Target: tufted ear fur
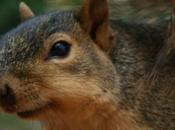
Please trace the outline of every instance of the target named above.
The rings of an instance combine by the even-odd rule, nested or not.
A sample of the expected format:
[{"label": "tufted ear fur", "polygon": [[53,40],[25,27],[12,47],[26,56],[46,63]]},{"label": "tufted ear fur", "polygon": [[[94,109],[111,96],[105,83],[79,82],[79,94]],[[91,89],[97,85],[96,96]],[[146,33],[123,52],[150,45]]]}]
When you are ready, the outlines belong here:
[{"label": "tufted ear fur", "polygon": [[105,51],[107,51],[109,47],[109,31],[108,10],[108,4],[107,0],[85,0],[83,7],[81,9],[78,13],[78,17],[82,27],[86,33],[90,35],[91,37],[99,47]]},{"label": "tufted ear fur", "polygon": [[21,21],[24,21],[34,16],[34,13],[32,11],[28,6],[28,5],[23,2],[21,2],[19,6],[19,10]]}]

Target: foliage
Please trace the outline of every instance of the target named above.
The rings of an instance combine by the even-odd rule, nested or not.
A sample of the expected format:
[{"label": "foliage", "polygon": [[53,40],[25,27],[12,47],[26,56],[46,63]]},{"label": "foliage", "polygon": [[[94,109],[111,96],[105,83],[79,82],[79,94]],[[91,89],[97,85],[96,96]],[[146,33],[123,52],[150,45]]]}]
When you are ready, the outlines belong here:
[{"label": "foliage", "polygon": [[[11,29],[16,26],[20,23],[18,7],[19,7],[19,2],[20,4],[21,0],[1,0],[0,3],[0,18],[1,16],[0,25],[0,35],[1,35]],[[46,4],[45,4],[44,0],[22,0],[25,2],[35,11],[33,12],[39,13],[41,12],[46,8]]]},{"label": "foliage", "polygon": [[22,120],[13,115],[9,115],[0,113],[0,130],[37,130],[41,129],[39,123],[34,122],[30,122]]}]

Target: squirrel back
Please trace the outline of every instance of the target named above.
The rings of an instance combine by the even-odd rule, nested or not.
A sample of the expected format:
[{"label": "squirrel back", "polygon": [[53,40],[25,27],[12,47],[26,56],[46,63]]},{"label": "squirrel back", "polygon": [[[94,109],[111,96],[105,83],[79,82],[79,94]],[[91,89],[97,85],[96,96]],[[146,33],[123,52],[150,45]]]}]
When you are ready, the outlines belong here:
[{"label": "squirrel back", "polygon": [[[174,60],[174,14],[173,7],[174,1],[145,0],[145,1],[130,0],[130,1],[126,3],[120,2],[124,5],[126,4],[130,6],[130,9],[133,8],[134,15],[130,15],[134,18],[129,18],[129,22],[124,18],[124,22],[120,20],[115,22],[117,25],[116,30],[119,30],[120,34],[115,36],[120,39],[116,44],[112,52],[111,56],[116,68],[121,76],[121,86],[123,101],[131,107],[140,113],[142,118],[143,124],[146,122],[155,129],[163,130],[168,129],[172,130],[175,129],[174,114],[175,109],[175,105],[172,101],[175,99],[174,82],[174,66],[173,68]],[[164,11],[164,14],[158,15],[159,13]],[[155,13],[157,16],[155,21]],[[154,21],[150,20],[150,19],[154,18]]]},{"label": "squirrel back", "polygon": [[[175,130],[175,91],[174,86],[175,82],[174,51],[174,31],[173,20],[169,14],[160,22],[147,22],[138,21],[130,19],[116,18],[118,14],[111,20],[109,20],[108,0],[85,0],[84,4],[81,9],[74,11],[56,11],[38,16],[34,16],[34,14],[27,5],[21,2],[20,10],[23,23],[3,36],[0,41],[1,50],[0,57],[0,105],[5,112],[16,114],[22,118],[42,121],[46,130],[111,130]],[[173,7],[167,2],[159,0],[142,0],[147,8],[153,5],[158,9],[161,7],[171,10]],[[142,8],[139,1],[135,0],[125,1],[124,2],[116,0],[118,4],[126,4],[130,7]]]}]

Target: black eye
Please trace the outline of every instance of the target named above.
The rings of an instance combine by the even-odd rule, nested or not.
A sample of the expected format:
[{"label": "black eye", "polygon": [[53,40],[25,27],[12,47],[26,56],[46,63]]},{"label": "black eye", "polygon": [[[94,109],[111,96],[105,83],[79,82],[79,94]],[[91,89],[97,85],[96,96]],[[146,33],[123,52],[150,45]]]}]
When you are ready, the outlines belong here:
[{"label": "black eye", "polygon": [[58,41],[60,42],[56,42],[52,47],[49,53],[49,58],[55,58],[53,57],[59,58],[63,58],[67,56],[68,56],[68,55],[70,51],[70,47],[71,45],[64,41]]}]

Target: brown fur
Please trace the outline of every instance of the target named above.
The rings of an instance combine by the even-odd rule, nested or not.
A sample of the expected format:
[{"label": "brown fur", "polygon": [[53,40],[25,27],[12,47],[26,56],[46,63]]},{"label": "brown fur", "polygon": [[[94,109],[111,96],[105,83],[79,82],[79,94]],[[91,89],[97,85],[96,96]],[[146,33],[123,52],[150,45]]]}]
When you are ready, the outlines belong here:
[{"label": "brown fur", "polygon": [[[118,78],[116,77],[113,82],[105,81],[101,80],[105,78],[111,78],[105,74],[109,73],[111,75],[116,73],[114,67],[107,57],[103,54],[99,48],[93,45],[94,51],[98,57],[99,62],[96,67],[89,64],[88,57],[86,58],[84,57],[82,52],[81,45],[78,46],[77,40],[65,34],[61,34],[57,33],[50,37],[46,41],[45,48],[42,55],[34,63],[28,63],[27,66],[29,70],[32,69],[33,73],[29,74],[27,80],[22,80],[20,81],[14,77],[4,76],[3,77],[2,81],[11,81],[10,87],[13,85],[14,92],[16,95],[17,104],[13,107],[13,111],[22,112],[34,110],[40,110],[38,112],[34,112],[26,115],[18,115],[24,118],[34,119],[38,119],[45,122],[45,126],[47,130],[55,130],[59,129],[72,130],[83,129],[90,130],[107,130],[140,130],[135,121],[135,117],[132,113],[122,109],[123,106],[119,102],[117,98],[108,90],[104,90],[104,85],[108,88],[112,87],[114,84],[118,84]],[[45,53],[49,51],[53,43],[58,40],[62,40],[66,41],[71,42],[74,49],[70,55],[70,57],[65,60],[59,60],[61,61],[53,60],[47,63],[47,62],[43,64],[42,60],[45,59]],[[89,72],[83,72],[75,76],[75,72],[72,72],[72,65],[76,65],[79,60],[90,67],[90,66],[95,69],[93,73]],[[97,66],[101,64],[101,74],[99,71],[95,71]],[[103,68],[106,66],[110,67],[107,69]],[[85,61],[80,58],[84,58],[87,60]],[[9,112],[8,108],[3,107]],[[22,87],[25,86],[25,89]]]},{"label": "brown fur", "polygon": [[97,1],[92,0],[88,0],[87,2],[86,0],[83,6],[79,12],[78,10],[77,18],[78,16],[82,25],[83,30],[84,29],[86,33],[90,34],[96,43],[100,47],[104,50],[107,51],[109,47],[110,43],[109,45],[109,21],[108,17],[109,17],[108,9],[108,5],[106,0],[95,0]]},{"label": "brown fur", "polygon": [[[42,121],[45,130],[166,130],[174,130],[174,111],[175,113],[174,100],[175,95],[174,88],[174,82],[175,70],[171,61],[174,51],[173,33],[169,38],[167,43],[167,24],[158,31],[151,26],[131,23],[122,23],[115,21],[109,24],[107,0],[86,0],[84,6],[78,12],[59,12],[48,14],[30,19],[3,37],[0,42],[2,46],[1,51],[0,70],[1,68],[0,83],[0,104],[4,111],[15,114],[22,118]],[[71,47],[70,53],[65,57],[49,57],[49,53],[54,44],[61,41],[68,43]],[[168,51],[173,52],[169,55]]]}]

